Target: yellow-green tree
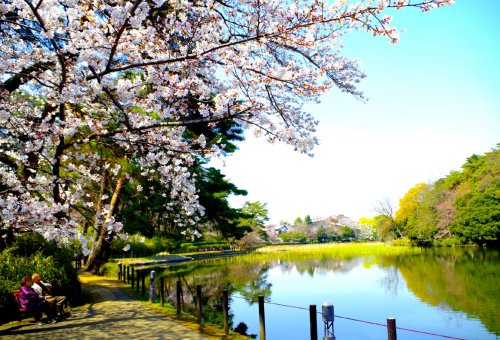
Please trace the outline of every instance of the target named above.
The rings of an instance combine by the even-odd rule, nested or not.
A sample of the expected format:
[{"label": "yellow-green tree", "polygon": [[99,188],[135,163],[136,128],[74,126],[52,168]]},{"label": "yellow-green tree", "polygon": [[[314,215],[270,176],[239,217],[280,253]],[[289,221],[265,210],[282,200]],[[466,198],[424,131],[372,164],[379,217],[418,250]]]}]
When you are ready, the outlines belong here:
[{"label": "yellow-green tree", "polygon": [[[433,243],[437,241],[442,244],[467,243],[474,243],[497,246],[500,242],[500,143],[492,151],[482,155],[471,155],[462,167],[462,171],[453,171],[447,176],[429,185],[422,183],[417,184],[407,192],[400,201],[400,206],[394,217],[396,231],[399,226],[404,236],[417,243]],[[389,234],[394,229],[390,222],[390,214],[384,214],[380,217],[376,218],[377,226],[382,236]]]},{"label": "yellow-green tree", "polygon": [[399,204],[399,208],[395,214],[395,220],[399,225],[404,226],[409,222],[407,221],[414,216],[418,209],[419,205],[423,200],[426,192],[428,188],[428,185],[424,183],[418,183],[407,192],[404,197],[400,199]]}]

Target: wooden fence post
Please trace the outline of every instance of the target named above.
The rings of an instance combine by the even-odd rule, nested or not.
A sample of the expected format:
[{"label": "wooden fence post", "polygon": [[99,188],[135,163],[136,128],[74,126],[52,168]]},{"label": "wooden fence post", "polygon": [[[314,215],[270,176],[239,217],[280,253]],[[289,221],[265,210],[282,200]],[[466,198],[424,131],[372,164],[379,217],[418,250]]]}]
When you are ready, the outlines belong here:
[{"label": "wooden fence post", "polygon": [[387,318],[387,324],[388,336],[388,340],[397,340],[396,323],[396,319],[394,318]]},{"label": "wooden fence post", "polygon": [[131,272],[131,288],[134,288],[135,279],[134,272],[135,272],[134,267],[132,267]]},{"label": "wooden fence post", "polygon": [[160,298],[161,306],[164,307],[165,298],[164,294],[165,286],[164,277],[161,277],[160,280]]},{"label": "wooden fence post", "polygon": [[198,322],[201,326],[202,320],[202,298],[201,289],[201,285],[197,285],[196,287],[197,299],[198,318]]},{"label": "wooden fence post", "polygon": [[179,279],[176,284],[176,288],[177,308],[177,315],[180,316],[181,314],[182,307],[181,304],[182,304],[181,299],[182,289],[181,285],[181,281]]},{"label": "wooden fence post", "polygon": [[265,340],[266,339],[265,332],[265,319],[264,300],[264,296],[258,296],[259,314],[260,334],[260,338],[261,340]]},{"label": "wooden fence post", "polygon": [[140,282],[141,272],[140,270],[136,270],[136,292],[139,292]]},{"label": "wooden fence post", "polygon": [[146,271],[144,270],[145,271],[141,271],[141,276],[142,286],[141,294],[144,298],[145,294],[145,283]]},{"label": "wooden fence post", "polygon": [[316,305],[310,305],[309,309],[310,319],[310,334],[311,340],[318,340],[317,322],[317,318]]},{"label": "wooden fence post", "polygon": [[224,326],[224,331],[225,335],[229,335],[228,313],[229,308],[228,307],[228,290],[226,289],[227,290],[223,290],[223,308]]},{"label": "wooden fence post", "polygon": [[127,279],[126,280],[128,284],[130,281],[130,266],[131,265],[127,266],[127,271],[126,275]]},{"label": "wooden fence post", "polygon": [[121,281],[122,271],[122,264],[120,263],[118,263],[118,280]]}]

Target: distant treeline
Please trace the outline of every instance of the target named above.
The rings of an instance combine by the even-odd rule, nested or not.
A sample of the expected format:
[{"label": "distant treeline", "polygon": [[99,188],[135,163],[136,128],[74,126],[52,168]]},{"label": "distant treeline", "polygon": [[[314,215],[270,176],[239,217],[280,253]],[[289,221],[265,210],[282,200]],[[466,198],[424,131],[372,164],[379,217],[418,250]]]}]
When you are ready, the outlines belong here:
[{"label": "distant treeline", "polygon": [[404,237],[413,243],[428,244],[462,244],[499,245],[500,227],[500,143],[495,149],[483,155],[473,155],[467,159],[461,171],[453,171],[448,175],[431,184],[420,183],[411,188],[400,201],[399,209],[391,222],[379,216],[379,222],[386,222],[385,228],[380,228],[386,236],[397,238]]}]

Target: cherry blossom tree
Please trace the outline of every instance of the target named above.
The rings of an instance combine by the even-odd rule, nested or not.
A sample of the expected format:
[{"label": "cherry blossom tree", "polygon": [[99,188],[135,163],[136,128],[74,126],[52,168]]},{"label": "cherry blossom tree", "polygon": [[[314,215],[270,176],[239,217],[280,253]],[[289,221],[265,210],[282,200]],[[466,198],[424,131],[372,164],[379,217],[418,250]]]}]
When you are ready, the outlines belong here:
[{"label": "cherry blossom tree", "polygon": [[[303,102],[318,101],[325,92],[336,89],[364,99],[356,85],[364,76],[356,61],[345,58],[341,53],[342,36],[358,28],[377,36],[386,36],[392,44],[399,39],[398,30],[390,25],[390,10],[411,7],[425,12],[451,4],[454,0],[387,0],[350,2],[346,0],[130,0],[4,0],[0,5],[0,75],[0,180],[2,191],[0,202],[2,228],[13,232],[28,230],[41,233],[47,238],[63,241],[78,238],[86,245],[80,228],[84,216],[92,215],[95,232],[93,258],[97,259],[101,246],[110,236],[120,232],[121,222],[115,220],[114,211],[124,183],[135,181],[129,170],[132,165],[145,177],[154,176],[161,181],[170,200],[165,209],[172,210],[180,227],[195,224],[203,209],[199,206],[193,177],[189,171],[195,153],[211,156],[224,155],[224,144],[208,143],[203,135],[186,141],[185,129],[194,124],[203,124],[208,128],[215,128],[218,122],[231,120],[269,140],[286,142],[300,152],[309,153],[318,142],[315,136],[316,119],[302,109]],[[138,195],[142,188],[137,184]]]}]

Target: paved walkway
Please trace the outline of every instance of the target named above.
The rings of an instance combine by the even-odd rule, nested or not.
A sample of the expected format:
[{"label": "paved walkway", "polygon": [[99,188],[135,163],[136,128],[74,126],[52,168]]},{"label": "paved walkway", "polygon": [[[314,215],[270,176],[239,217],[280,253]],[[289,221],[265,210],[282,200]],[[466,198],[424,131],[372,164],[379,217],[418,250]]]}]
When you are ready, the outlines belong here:
[{"label": "paved walkway", "polygon": [[24,323],[10,327],[8,333],[0,332],[0,338],[17,339],[26,339],[34,337],[42,339],[134,339],[220,339],[225,337],[212,330],[207,334],[202,334],[197,331],[197,325],[186,325],[166,316],[162,311],[153,308],[142,302],[134,300],[120,288],[120,282],[83,273],[80,278],[84,292],[91,295],[92,303],[73,309],[71,317],[55,324],[49,324],[41,326],[36,326],[32,323]]}]

